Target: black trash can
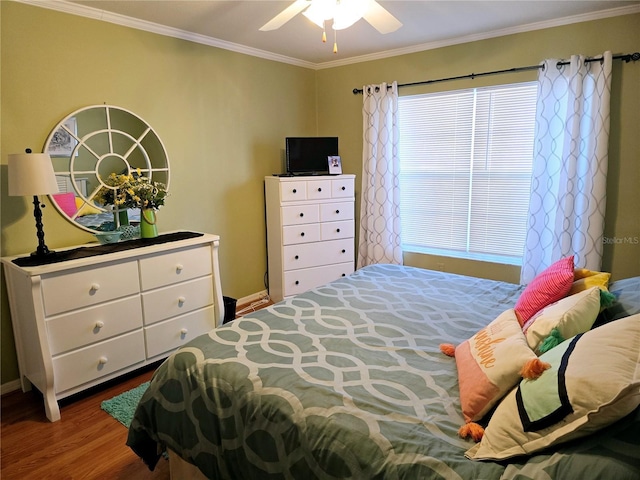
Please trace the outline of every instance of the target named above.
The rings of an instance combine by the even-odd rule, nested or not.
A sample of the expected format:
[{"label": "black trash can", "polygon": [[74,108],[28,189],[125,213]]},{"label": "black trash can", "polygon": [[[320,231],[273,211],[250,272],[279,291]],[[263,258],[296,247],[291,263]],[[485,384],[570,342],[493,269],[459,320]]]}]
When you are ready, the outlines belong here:
[{"label": "black trash can", "polygon": [[228,322],[234,320],[236,315],[236,307],[237,299],[231,298],[232,297],[223,296],[224,310],[224,315],[223,324]]}]

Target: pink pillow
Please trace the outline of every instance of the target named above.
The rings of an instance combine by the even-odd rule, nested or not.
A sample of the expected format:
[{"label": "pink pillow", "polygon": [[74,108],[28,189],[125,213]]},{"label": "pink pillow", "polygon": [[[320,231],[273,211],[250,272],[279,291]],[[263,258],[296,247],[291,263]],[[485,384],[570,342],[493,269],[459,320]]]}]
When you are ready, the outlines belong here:
[{"label": "pink pillow", "polygon": [[465,422],[478,421],[510,390],[521,380],[520,371],[528,361],[536,359],[537,355],[530,349],[513,309],[509,309],[501,314],[488,325],[473,336],[455,348],[455,357],[458,374],[461,407]]},{"label": "pink pillow", "polygon": [[76,213],[77,209],[75,201],[75,196],[73,192],[64,193],[54,194],[53,196],[58,207],[60,209],[70,218]]},{"label": "pink pillow", "polygon": [[557,301],[565,297],[571,288],[574,277],[574,256],[572,255],[556,262],[538,275],[529,283],[519,298],[514,308],[519,322],[521,326],[540,310],[548,305]]}]

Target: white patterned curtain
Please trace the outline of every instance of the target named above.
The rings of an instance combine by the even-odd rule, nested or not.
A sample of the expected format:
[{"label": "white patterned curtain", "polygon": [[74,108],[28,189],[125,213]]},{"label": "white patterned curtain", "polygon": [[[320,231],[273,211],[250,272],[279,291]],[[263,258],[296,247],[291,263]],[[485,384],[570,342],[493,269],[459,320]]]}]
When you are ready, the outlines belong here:
[{"label": "white patterned curtain", "polygon": [[397,81],[390,84],[363,86],[363,165],[361,207],[358,256],[357,267],[380,263],[403,264],[400,231],[400,206],[398,142],[399,142],[398,111],[398,93]]},{"label": "white patterned curtain", "polygon": [[539,74],[535,153],[534,158],[528,228],[520,280],[522,284],[529,283],[535,276],[560,258],[574,254],[576,266],[598,271],[601,267],[606,197],[612,54],[606,51],[601,61],[585,62],[585,56],[573,55],[569,64],[560,67],[556,59],[545,60]]}]

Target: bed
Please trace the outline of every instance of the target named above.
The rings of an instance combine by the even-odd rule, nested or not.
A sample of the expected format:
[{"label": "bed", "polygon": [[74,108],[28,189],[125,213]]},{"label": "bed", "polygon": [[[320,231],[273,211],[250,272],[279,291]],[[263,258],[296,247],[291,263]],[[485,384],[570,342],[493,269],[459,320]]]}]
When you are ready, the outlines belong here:
[{"label": "bed", "polygon": [[[441,353],[439,344],[463,342],[495,319],[501,312],[513,307],[524,286],[403,266],[375,265],[361,269],[351,275],[236,320],[199,337],[175,352],[159,367],[138,406],[126,442],[152,469],[164,451],[199,469],[199,478],[261,479],[266,478],[383,478],[396,479],[596,478],[599,471],[610,479],[640,478],[640,408],[594,434],[538,452],[501,461],[476,461],[465,456],[475,442],[459,437],[458,428],[465,423],[461,410],[456,360]],[[618,300],[598,316],[596,325],[607,325],[640,312],[640,277],[613,282],[609,288]]]}]

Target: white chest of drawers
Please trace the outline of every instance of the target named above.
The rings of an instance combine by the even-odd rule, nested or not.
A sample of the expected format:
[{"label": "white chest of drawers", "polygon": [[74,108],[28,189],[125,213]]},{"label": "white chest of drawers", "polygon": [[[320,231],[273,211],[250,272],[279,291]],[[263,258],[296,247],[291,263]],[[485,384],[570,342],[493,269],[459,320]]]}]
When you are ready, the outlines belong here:
[{"label": "white chest of drawers", "polygon": [[22,387],[26,391],[33,385],[43,393],[47,418],[51,421],[60,419],[59,400],[163,358],[184,343],[222,323],[223,312],[218,260],[219,236],[205,234],[196,237],[33,267],[20,267],[12,261],[18,257],[2,258],[8,292]]},{"label": "white chest of drawers", "polygon": [[355,175],[334,176],[286,177],[265,177],[265,187],[267,230],[269,295],[275,301],[297,294],[354,272],[354,239],[355,235],[354,210],[354,189]]}]

